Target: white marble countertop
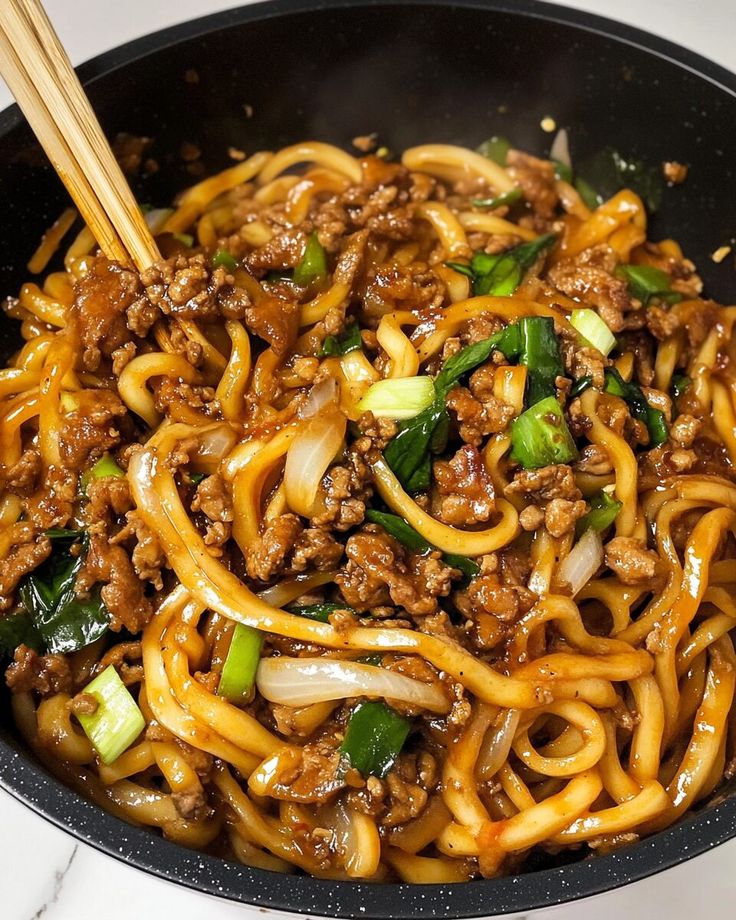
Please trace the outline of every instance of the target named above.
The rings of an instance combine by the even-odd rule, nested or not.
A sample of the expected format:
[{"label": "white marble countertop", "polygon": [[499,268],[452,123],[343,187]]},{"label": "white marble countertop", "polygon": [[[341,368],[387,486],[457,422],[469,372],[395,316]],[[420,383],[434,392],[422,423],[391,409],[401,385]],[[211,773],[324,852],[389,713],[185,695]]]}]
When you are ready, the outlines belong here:
[{"label": "white marble countertop", "polygon": [[[4,793],[0,792],[0,919],[9,920],[150,920],[173,916],[178,920],[200,920],[205,915],[212,920],[254,920],[261,913],[258,909],[216,901],[150,877],[97,852],[44,822]],[[653,878],[597,898],[527,915],[542,920],[587,920],[593,910],[597,920],[651,920],[655,917],[688,920],[702,912],[711,920],[731,920],[736,914],[736,840],[709,853]],[[241,3],[216,0],[45,0],[45,4],[75,63],[148,32]],[[623,20],[687,46],[736,71],[733,0],[622,0],[567,0],[569,5]],[[10,99],[0,80],[0,110]]]}]

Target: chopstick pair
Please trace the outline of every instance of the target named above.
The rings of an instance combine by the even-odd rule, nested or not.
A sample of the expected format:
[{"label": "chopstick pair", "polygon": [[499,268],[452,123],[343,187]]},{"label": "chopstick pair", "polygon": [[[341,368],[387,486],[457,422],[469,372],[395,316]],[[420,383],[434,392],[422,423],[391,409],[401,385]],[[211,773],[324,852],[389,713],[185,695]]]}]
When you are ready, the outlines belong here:
[{"label": "chopstick pair", "polygon": [[39,0],[0,0],[0,70],[38,139],[105,255],[109,258],[142,270],[160,258],[160,253],[66,54]]}]

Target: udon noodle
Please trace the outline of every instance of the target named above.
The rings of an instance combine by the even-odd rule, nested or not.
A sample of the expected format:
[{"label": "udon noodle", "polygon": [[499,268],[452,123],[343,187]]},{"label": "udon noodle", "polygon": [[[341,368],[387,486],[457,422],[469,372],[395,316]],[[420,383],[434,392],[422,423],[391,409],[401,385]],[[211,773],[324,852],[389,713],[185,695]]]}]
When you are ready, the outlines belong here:
[{"label": "udon noodle", "polygon": [[[172,841],[265,869],[339,879],[453,882],[518,872],[531,853],[606,851],[671,825],[734,772],[736,413],[732,328],[736,309],[704,299],[696,271],[673,239],[648,240],[646,206],[631,188],[587,204],[556,165],[512,149],[496,160],[455,146],[428,145],[406,150],[399,163],[311,142],[249,157],[183,192],[172,209],[151,209],[147,218],[165,258],[141,275],[104,259],[83,227],[57,269],[7,301],[26,342],[0,374],[0,630],[16,724],[43,764],[82,794],[128,822],[157,829]],[[31,271],[43,272],[76,218],[66,211],[31,260]]]}]

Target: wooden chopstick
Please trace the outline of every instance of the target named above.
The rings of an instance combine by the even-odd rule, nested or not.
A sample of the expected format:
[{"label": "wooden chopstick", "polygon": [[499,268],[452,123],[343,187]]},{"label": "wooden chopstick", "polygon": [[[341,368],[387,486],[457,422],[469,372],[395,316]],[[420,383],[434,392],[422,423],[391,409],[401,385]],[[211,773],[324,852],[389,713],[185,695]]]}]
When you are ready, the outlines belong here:
[{"label": "wooden chopstick", "polygon": [[160,254],[127,182],[108,144],[85,93],[53,28],[38,0],[0,0],[0,68],[26,117],[104,252],[109,257],[143,270],[160,258]]}]

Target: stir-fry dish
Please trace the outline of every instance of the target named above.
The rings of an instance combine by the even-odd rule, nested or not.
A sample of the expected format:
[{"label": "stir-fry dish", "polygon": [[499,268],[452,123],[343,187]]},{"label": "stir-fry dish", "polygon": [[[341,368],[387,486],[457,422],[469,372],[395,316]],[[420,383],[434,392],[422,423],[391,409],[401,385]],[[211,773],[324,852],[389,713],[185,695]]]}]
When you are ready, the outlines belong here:
[{"label": "stir-fry dish", "polygon": [[[734,308],[714,304],[675,239],[652,242],[646,232],[654,182],[641,164],[608,154],[616,182],[605,191],[574,175],[567,158],[540,160],[496,138],[475,151],[448,145],[415,146],[396,160],[384,150],[355,156],[317,141],[251,156],[185,190],[173,208],[148,207],[146,218],[164,258],[140,274],[102,257],[84,227],[44,280],[28,282],[5,306],[26,341],[0,376],[0,642],[17,727],[47,768],[104,809],[180,844],[257,867],[334,879],[448,883],[517,872],[540,854],[604,852],[669,826],[736,772],[733,628],[736,622],[736,382],[732,373]],[[41,275],[76,217],[68,211],[48,233],[28,268]],[[670,162],[663,171],[674,185],[684,168]]]}]

